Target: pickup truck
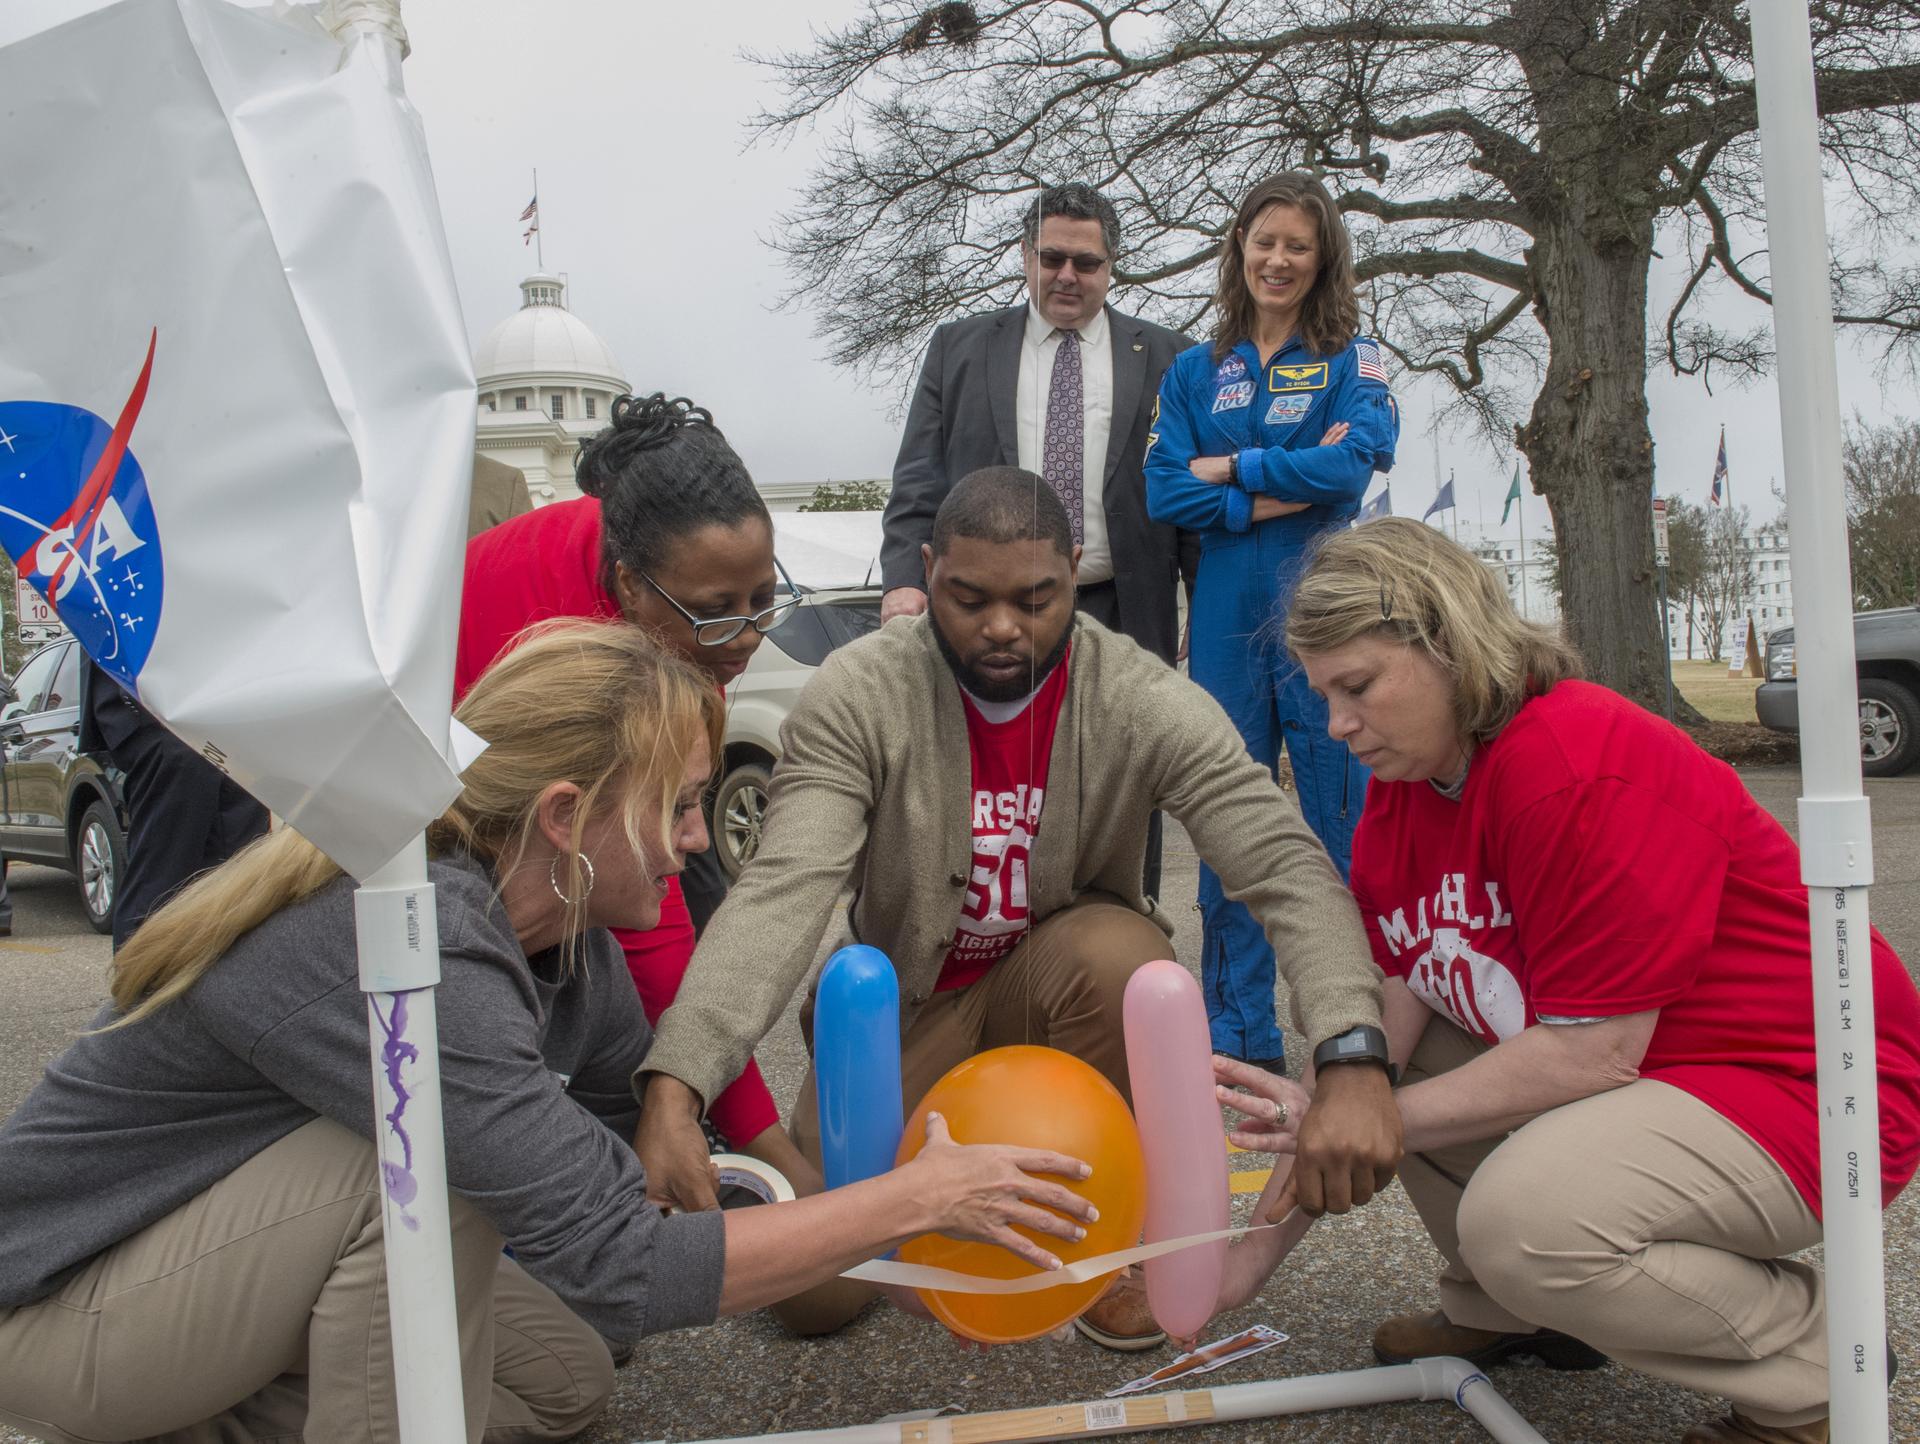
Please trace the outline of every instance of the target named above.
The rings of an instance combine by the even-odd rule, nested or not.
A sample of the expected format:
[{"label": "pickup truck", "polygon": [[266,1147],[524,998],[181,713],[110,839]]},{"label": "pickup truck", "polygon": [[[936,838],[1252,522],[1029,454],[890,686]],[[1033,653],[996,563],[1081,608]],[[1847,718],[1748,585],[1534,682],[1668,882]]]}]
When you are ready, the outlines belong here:
[{"label": "pickup truck", "polygon": [[[1854,623],[1862,771],[1869,777],[1888,777],[1907,771],[1920,757],[1920,607],[1907,607],[1855,614]],[[1775,731],[1798,732],[1798,714],[1794,630],[1786,627],[1768,635],[1765,653],[1765,679],[1754,695],[1759,723]]]}]

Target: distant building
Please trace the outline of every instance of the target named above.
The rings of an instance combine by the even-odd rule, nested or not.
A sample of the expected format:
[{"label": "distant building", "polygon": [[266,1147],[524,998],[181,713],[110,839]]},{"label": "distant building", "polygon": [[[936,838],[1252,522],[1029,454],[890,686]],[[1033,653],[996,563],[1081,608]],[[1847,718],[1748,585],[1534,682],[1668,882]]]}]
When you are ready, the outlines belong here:
[{"label": "distant building", "polygon": [[566,282],[559,276],[537,272],[521,282],[522,307],[492,329],[474,352],[478,400],[477,452],[521,471],[535,506],[579,496],[574,467],[580,442],[607,425],[613,400],[631,388],[608,346],[566,306]]}]

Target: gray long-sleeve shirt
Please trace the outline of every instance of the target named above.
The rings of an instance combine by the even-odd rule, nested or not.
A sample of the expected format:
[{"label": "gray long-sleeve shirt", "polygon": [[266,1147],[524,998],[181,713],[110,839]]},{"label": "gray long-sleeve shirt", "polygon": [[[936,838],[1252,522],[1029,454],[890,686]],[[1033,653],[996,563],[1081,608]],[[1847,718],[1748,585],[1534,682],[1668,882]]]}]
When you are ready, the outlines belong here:
[{"label": "gray long-sleeve shirt", "polygon": [[[50,1064],[44,1078],[0,1130],[0,1308],[44,1298],[97,1253],[155,1222],[315,1116],[326,1116],[371,1140],[374,1125],[366,1004],[358,988],[351,879],[343,878],[246,933],[184,996],[129,1028],[82,1037]],[[617,944],[603,930],[587,933],[569,975],[556,950],[526,958],[482,868],[466,858],[431,863],[443,960],[437,1005],[449,1183],[507,1239],[519,1263],[609,1339],[627,1340],[716,1318],[723,1265],[724,1227],[720,1213],[663,1216],[645,1197],[645,1176],[628,1142],[639,1113],[629,1082],[652,1036]],[[115,1018],[110,1005],[93,1021],[96,1028]]]}]

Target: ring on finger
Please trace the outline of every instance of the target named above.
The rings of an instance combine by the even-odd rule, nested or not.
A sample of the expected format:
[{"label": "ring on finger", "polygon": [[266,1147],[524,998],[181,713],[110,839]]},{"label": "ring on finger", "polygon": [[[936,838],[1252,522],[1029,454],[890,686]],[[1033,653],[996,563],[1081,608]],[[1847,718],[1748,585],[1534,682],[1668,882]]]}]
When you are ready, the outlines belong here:
[{"label": "ring on finger", "polygon": [[1283,1100],[1272,1100],[1275,1110],[1273,1122],[1276,1126],[1283,1126],[1287,1123],[1290,1116],[1290,1109],[1288,1103]]}]

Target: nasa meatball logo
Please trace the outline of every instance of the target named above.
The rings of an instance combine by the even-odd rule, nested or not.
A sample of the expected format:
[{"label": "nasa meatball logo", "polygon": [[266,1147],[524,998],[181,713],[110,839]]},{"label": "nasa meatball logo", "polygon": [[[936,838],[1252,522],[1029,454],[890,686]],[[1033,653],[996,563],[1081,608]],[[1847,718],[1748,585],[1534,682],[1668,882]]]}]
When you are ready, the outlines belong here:
[{"label": "nasa meatball logo", "polygon": [[152,647],[163,592],[161,554],[146,478],[130,444],[152,374],[157,336],[151,334],[144,361],[115,423],[79,406],[45,400],[0,400],[0,540],[24,577],[44,596],[66,626],[108,673],[131,689]]}]

